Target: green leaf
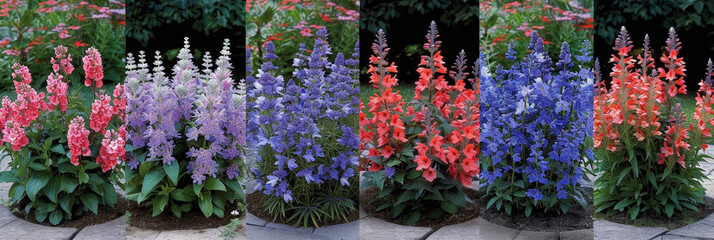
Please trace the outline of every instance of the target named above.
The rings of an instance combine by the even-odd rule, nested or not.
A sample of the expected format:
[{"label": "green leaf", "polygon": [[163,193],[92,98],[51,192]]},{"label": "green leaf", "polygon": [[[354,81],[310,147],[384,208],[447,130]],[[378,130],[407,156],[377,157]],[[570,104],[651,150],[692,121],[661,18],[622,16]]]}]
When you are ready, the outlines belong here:
[{"label": "green leaf", "polygon": [[60,144],[56,144],[56,145],[49,149],[53,152],[58,153],[63,155],[67,154],[67,153],[64,148],[64,145]]},{"label": "green leaf", "polygon": [[614,209],[616,210],[623,211],[625,207],[626,207],[635,201],[634,199],[630,198],[620,200],[615,206]]},{"label": "green leaf", "polygon": [[181,218],[182,212],[177,204],[173,203],[172,203],[170,208],[173,215],[179,218]]},{"label": "green leaf", "polygon": [[456,213],[457,209],[458,211],[458,207],[456,204],[446,201],[441,201],[441,208],[445,211],[449,213]]},{"label": "green leaf", "polygon": [[203,213],[206,217],[210,217],[213,213],[213,205],[212,200],[211,193],[207,191],[208,192],[203,193],[203,197],[199,199],[199,207]]},{"label": "green leaf", "polygon": [[50,168],[49,167],[43,164],[35,162],[34,162],[30,164],[29,167],[36,171],[46,171]]},{"label": "green leaf", "polygon": [[72,193],[74,190],[78,185],[78,179],[75,178],[69,175],[63,175],[61,179],[61,186],[60,190],[65,192],[68,193]]},{"label": "green leaf", "polygon": [[411,200],[417,197],[417,193],[415,190],[411,189],[410,189],[401,194],[396,203],[394,204],[398,205],[403,202]]},{"label": "green leaf", "polygon": [[668,217],[671,217],[673,215],[674,209],[674,205],[671,203],[667,203],[665,206],[665,212]]},{"label": "green leaf", "polygon": [[75,198],[72,196],[68,194],[63,193],[59,195],[59,202],[60,206],[66,213],[71,215],[72,213],[72,208],[74,204]]},{"label": "green leaf", "polygon": [[49,220],[51,224],[56,225],[58,225],[61,221],[63,219],[63,215],[62,210],[58,209],[57,209],[53,211],[52,212],[49,216]]},{"label": "green leaf", "polygon": [[628,167],[626,168],[620,172],[616,186],[617,185],[619,185],[625,176],[630,172],[632,168],[630,167]]},{"label": "green leaf", "polygon": [[412,211],[414,212],[410,212],[407,218],[404,223],[410,226],[415,224],[421,217],[421,213],[418,211]]},{"label": "green leaf", "polygon": [[162,213],[168,202],[168,197],[165,195],[160,195],[156,197],[155,197],[153,201],[152,200],[153,210],[152,217],[158,216],[158,215]]},{"label": "green leaf", "polygon": [[196,199],[195,198],[192,191],[189,193],[191,193],[190,197],[184,190],[175,190],[171,192],[170,195],[173,199],[184,202],[191,202]]},{"label": "green leaf", "polygon": [[60,188],[61,183],[60,178],[61,177],[53,177],[51,181],[44,188],[45,195],[49,198],[48,199],[54,203],[57,203],[57,194],[61,191]]},{"label": "green leaf", "polygon": [[26,188],[27,194],[31,201],[35,201],[37,193],[43,188],[45,187],[50,180],[50,174],[47,172],[34,172],[36,173],[32,174],[26,185]]},{"label": "green leaf", "polygon": [[525,210],[525,213],[526,217],[530,216],[530,215],[532,212],[532,206],[527,206]]},{"label": "green leaf", "polygon": [[106,204],[110,206],[114,206],[117,202],[118,195],[113,185],[109,183],[104,183],[103,188],[103,197],[105,201]]},{"label": "green leaf", "polygon": [[173,185],[177,185],[178,178],[179,172],[179,166],[178,162],[172,162],[174,163],[170,165],[166,164],[163,164],[163,167],[166,174]]},{"label": "green leaf", "polygon": [[80,195],[80,199],[84,205],[86,207],[95,214],[97,214],[98,208],[98,200],[97,195],[96,195],[92,193],[88,193]]},{"label": "green leaf", "polygon": [[234,180],[229,180],[224,182],[227,187],[235,192],[235,197],[238,199],[245,199],[245,196],[244,191],[242,187],[238,181]]},{"label": "green leaf", "polygon": [[224,184],[219,180],[215,178],[207,178],[203,183],[204,190],[205,189],[209,190],[226,191],[226,188]]},{"label": "green leaf", "polygon": [[148,197],[150,193],[154,190],[157,185],[166,175],[166,173],[162,170],[164,169],[153,169],[146,174],[143,181],[139,203],[144,199]]}]

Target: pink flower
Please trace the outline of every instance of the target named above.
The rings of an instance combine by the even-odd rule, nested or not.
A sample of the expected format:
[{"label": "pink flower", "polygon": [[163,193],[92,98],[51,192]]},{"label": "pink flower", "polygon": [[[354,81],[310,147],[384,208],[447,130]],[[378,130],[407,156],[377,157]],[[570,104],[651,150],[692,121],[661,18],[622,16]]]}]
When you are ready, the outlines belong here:
[{"label": "pink flower", "polygon": [[96,88],[101,88],[103,84],[102,80],[104,76],[103,73],[103,69],[102,64],[101,55],[98,50],[92,47],[87,50],[86,53],[87,55],[83,57],[83,66],[86,76],[85,82],[85,86],[90,87],[93,80],[96,84]]},{"label": "pink flower", "polygon": [[122,84],[118,84],[115,88],[113,94],[114,98],[113,103],[113,114],[114,114],[118,115],[121,121],[124,122],[125,117],[126,105],[126,99],[124,96],[124,87]]},{"label": "pink flower", "polygon": [[19,56],[21,52],[19,50],[13,49],[6,49],[8,50],[4,50],[3,53],[9,56]]},{"label": "pink flower", "polygon": [[53,94],[48,96],[49,104],[48,108],[50,111],[54,110],[54,107],[59,105],[62,112],[66,111],[67,105],[68,103],[66,94],[67,92],[68,84],[62,80],[63,76],[55,73],[51,73],[48,77],[47,84],[47,90],[48,94]]},{"label": "pink flower", "polygon": [[85,124],[84,120],[80,115],[74,119],[70,123],[67,135],[68,144],[70,149],[71,159],[71,163],[76,166],[80,165],[79,164],[79,160],[80,156],[91,156],[91,150],[89,147],[89,142],[88,137],[90,132],[85,128]]},{"label": "pink flower", "polygon": [[306,28],[304,29],[300,32],[302,36],[312,36],[311,31],[311,30],[312,29]]},{"label": "pink flower", "polygon": [[105,172],[112,169],[116,166],[119,159],[124,160],[125,156],[125,131],[123,125],[118,132],[114,130],[110,129],[105,131],[104,138],[102,142],[98,158],[96,163],[102,165],[102,171]]},{"label": "pink flower", "polygon": [[2,131],[3,135],[2,141],[10,143],[12,146],[12,150],[16,152],[29,143],[29,141],[26,136],[22,127],[18,124],[11,122],[13,121],[4,122],[5,126]]},{"label": "pink flower", "polygon": [[56,60],[55,58],[51,58],[52,67],[54,72],[58,74],[61,69],[63,71],[65,76],[71,75],[74,69],[73,65],[71,63],[72,59],[71,54],[67,54],[68,49],[64,46],[61,45],[55,48],[55,54]]},{"label": "pink flower", "polygon": [[31,75],[28,68],[25,66],[18,63],[15,63],[11,68],[15,71],[10,75],[14,78],[19,78],[20,82],[27,84],[31,84]]},{"label": "pink flower", "polygon": [[73,30],[77,30],[81,28],[80,26],[71,26],[69,27],[68,28],[68,29]]},{"label": "pink flower", "polygon": [[114,109],[110,105],[110,99],[111,99],[108,95],[104,94],[97,99],[93,102],[90,118],[90,128],[96,132],[100,133],[104,132],[108,124],[111,120],[114,113]]}]

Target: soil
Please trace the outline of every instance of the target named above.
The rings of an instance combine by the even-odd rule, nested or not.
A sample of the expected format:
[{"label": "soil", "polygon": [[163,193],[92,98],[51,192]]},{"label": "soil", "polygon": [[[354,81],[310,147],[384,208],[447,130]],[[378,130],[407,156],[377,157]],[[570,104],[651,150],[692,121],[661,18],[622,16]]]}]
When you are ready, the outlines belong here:
[{"label": "soil", "polygon": [[[273,217],[268,212],[263,210],[261,202],[261,197],[264,195],[258,191],[247,195],[247,208],[250,213],[259,218],[267,221],[289,225],[293,225],[295,224],[290,222],[284,221],[288,218],[283,219],[279,217],[273,221]],[[326,218],[317,222],[320,227],[333,225],[345,223],[344,219],[332,219]],[[359,219],[359,211],[355,210],[350,213],[347,217],[347,222],[351,222],[355,221]],[[310,224],[307,225],[310,226]]]},{"label": "soil", "polygon": [[84,212],[82,216],[72,220],[63,220],[59,225],[53,225],[47,220],[44,222],[37,222],[34,213],[27,214],[22,210],[12,213],[16,216],[29,222],[52,227],[60,227],[77,228],[80,232],[84,227],[100,224],[114,220],[124,215],[126,210],[126,200],[120,197],[117,201],[115,208],[111,208],[100,205],[96,215],[90,211]]},{"label": "soil", "polygon": [[513,211],[510,217],[504,210],[498,211],[494,205],[488,209],[482,209],[482,218],[494,224],[500,225],[519,230],[559,232],[593,228],[593,188],[581,188],[581,190],[588,204],[588,209],[583,209],[581,205],[575,202],[573,204],[566,214],[560,215],[553,211],[546,213],[539,211],[533,210],[531,215],[526,217],[524,211]]},{"label": "soil", "polygon": [[597,214],[594,216],[618,223],[642,227],[666,227],[671,230],[683,227],[698,221],[707,217],[714,213],[714,199],[707,196],[706,199],[707,204],[699,205],[699,211],[696,211],[685,208],[684,212],[675,212],[671,218],[669,218],[665,215],[660,215],[655,212],[650,212],[640,213],[636,220],[631,220],[628,213],[619,213],[610,216],[603,214]]},{"label": "soil", "polygon": [[[155,230],[178,230],[215,228],[224,226],[230,223],[232,218],[229,210],[226,210],[224,218],[221,218],[213,215],[207,219],[198,206],[194,206],[189,212],[183,212],[181,218],[175,217],[168,208],[161,214],[155,217],[152,217],[153,209],[140,206],[134,202],[131,202],[128,207],[128,210],[131,214],[129,225],[136,228]],[[237,209],[237,205],[238,201],[232,204],[226,201],[226,209]]]},{"label": "soil", "polygon": [[[447,214],[440,218],[422,218],[413,226],[426,227],[430,227],[435,231],[445,226],[466,222],[479,217],[480,209],[478,200],[480,196],[479,191],[469,188],[464,188],[463,190],[469,198],[470,198],[476,202],[472,204],[467,204],[465,208],[461,208],[456,214]],[[377,207],[389,200],[385,198],[378,199],[376,196],[379,192],[379,188],[371,188],[361,192],[360,196],[362,208],[368,216],[372,217],[392,223],[403,225],[400,219],[395,219],[391,217],[391,212],[388,210],[376,211]],[[366,199],[375,199],[370,201]]]}]

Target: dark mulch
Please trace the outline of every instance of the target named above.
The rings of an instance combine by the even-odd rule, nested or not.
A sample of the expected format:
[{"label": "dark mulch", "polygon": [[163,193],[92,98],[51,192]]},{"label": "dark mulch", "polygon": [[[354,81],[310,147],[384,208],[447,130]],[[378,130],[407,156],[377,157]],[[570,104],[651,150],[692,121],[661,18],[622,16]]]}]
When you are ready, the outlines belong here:
[{"label": "dark mulch", "polygon": [[237,207],[238,200],[232,204],[227,201],[224,219],[213,215],[207,219],[198,206],[194,206],[189,212],[183,212],[181,218],[175,217],[167,207],[163,213],[155,217],[152,217],[153,209],[140,206],[133,201],[129,203],[128,210],[131,214],[129,225],[133,227],[137,227],[142,229],[161,230],[174,230],[197,229],[215,228],[227,225],[234,217],[229,213],[238,208]]},{"label": "dark mulch", "polygon": [[707,203],[699,206],[699,211],[696,211],[685,208],[683,212],[675,212],[671,218],[667,218],[665,214],[660,215],[655,212],[649,211],[644,213],[640,213],[635,220],[631,220],[629,214],[625,213],[619,213],[612,215],[603,214],[597,213],[595,217],[603,218],[609,221],[641,227],[666,227],[671,230],[683,227],[698,221],[707,217],[714,213],[714,199],[710,197],[706,197]]},{"label": "dark mulch", "polygon": [[[472,204],[467,204],[465,208],[461,208],[454,214],[447,214],[440,218],[426,218],[422,217],[414,226],[429,227],[435,230],[435,231],[445,226],[466,222],[479,217],[480,209],[478,201],[480,195],[479,191],[469,188],[464,188],[463,190],[469,198],[470,198],[476,202]],[[368,216],[380,219],[389,222],[397,224],[403,224],[401,220],[392,218],[390,210],[386,209],[381,211],[376,211],[377,207],[391,200],[387,197],[381,199],[375,198],[379,192],[379,188],[371,188],[361,192],[360,196],[362,208]]]},{"label": "dark mulch", "polygon": [[[20,211],[12,213],[16,216],[29,222],[52,227],[61,227],[76,228],[81,231],[84,228],[88,226],[96,225],[114,220],[124,215],[126,208],[126,201],[120,197],[117,201],[115,208],[106,207],[101,205],[99,207],[96,215],[90,211],[84,212],[82,216],[72,220],[63,220],[57,225],[53,225],[47,220],[44,222],[37,222],[35,216],[34,212],[27,214],[19,207]],[[13,206],[10,207],[12,210]]]},{"label": "dark mulch", "polygon": [[499,212],[493,204],[489,209],[482,209],[482,218],[492,223],[503,226],[519,230],[556,232],[577,230],[580,229],[593,229],[593,219],[592,215],[593,211],[593,188],[581,188],[581,191],[585,197],[588,204],[588,209],[583,209],[581,205],[575,202],[573,204],[566,214],[560,215],[553,211],[546,213],[534,209],[529,217],[525,217],[525,211],[513,209],[511,217],[502,208]]},{"label": "dark mulch", "polygon": [[[247,208],[250,213],[261,219],[268,221],[290,225],[294,225],[294,223],[289,222],[285,221],[291,216],[286,215],[285,219],[280,218],[274,219],[268,212],[263,209],[261,201],[260,201],[263,194],[259,192],[255,192],[247,195]],[[335,219],[325,218],[317,222],[320,227],[346,223],[343,218]],[[359,212],[356,210],[351,212],[347,217],[347,222],[351,222],[355,221],[359,219]],[[309,224],[307,225],[310,227],[313,225]]]}]

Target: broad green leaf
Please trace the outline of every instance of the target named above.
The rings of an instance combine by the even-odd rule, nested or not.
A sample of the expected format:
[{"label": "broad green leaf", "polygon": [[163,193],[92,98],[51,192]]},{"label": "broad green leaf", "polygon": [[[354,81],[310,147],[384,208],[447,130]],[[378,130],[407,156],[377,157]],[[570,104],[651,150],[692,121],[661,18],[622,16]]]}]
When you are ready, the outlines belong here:
[{"label": "broad green leaf", "polygon": [[208,178],[203,182],[202,186],[203,184],[204,189],[211,190],[222,191],[226,191],[226,188],[224,184],[219,180],[215,178]]},{"label": "broad green leaf", "polygon": [[26,188],[27,194],[31,201],[35,201],[36,197],[36,195],[41,189],[45,187],[50,180],[50,174],[47,172],[34,172],[36,173],[32,174],[26,185]]},{"label": "broad green leaf", "polygon": [[144,199],[148,197],[150,193],[154,190],[157,185],[166,175],[166,173],[162,170],[164,169],[153,169],[146,174],[143,181],[142,186],[141,192],[140,199],[139,203]]},{"label": "broad green leaf", "polygon": [[203,213],[205,217],[210,217],[213,213],[214,209],[212,201],[211,193],[208,191],[204,193],[203,192],[203,197],[199,199],[199,207]]},{"label": "broad green leaf", "polygon": [[179,166],[178,162],[174,162],[170,165],[166,164],[163,164],[163,167],[166,174],[173,185],[177,185],[178,178],[179,172]]}]

